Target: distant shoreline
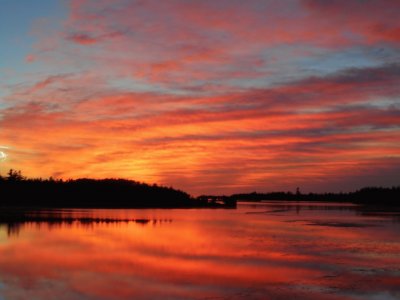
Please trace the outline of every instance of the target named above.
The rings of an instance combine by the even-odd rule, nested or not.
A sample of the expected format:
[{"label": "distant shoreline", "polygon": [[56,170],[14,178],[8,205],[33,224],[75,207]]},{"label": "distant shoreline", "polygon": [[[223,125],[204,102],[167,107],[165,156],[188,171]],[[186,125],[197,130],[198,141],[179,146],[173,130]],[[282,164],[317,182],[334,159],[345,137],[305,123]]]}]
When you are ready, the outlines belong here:
[{"label": "distant shoreline", "polygon": [[354,192],[342,193],[312,193],[302,194],[299,190],[295,193],[289,192],[252,193],[236,194],[228,196],[222,196],[204,195],[197,198],[202,199],[216,199],[223,200],[229,199],[233,201],[250,202],[273,201],[278,201],[317,202],[342,203],[367,204],[385,205],[394,206],[400,206],[400,186],[388,188],[378,187],[366,187]]}]

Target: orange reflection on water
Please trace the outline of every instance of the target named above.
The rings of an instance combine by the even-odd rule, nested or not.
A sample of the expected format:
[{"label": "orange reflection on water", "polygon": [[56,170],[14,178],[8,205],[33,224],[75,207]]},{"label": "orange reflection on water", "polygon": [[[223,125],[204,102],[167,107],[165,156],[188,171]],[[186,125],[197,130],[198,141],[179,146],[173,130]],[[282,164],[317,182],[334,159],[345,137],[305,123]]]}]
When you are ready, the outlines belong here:
[{"label": "orange reflection on water", "polygon": [[[0,295],[7,299],[29,298],[38,299],[201,299],[209,297],[224,297],[235,299],[275,299],[281,297],[301,299],[357,299],[362,296],[387,294],[398,296],[400,272],[394,266],[400,266],[400,240],[396,232],[400,224],[377,218],[367,218],[355,215],[354,211],[304,207],[301,211],[288,208],[278,209],[273,205],[258,206],[242,206],[237,210],[100,210],[62,212],[62,217],[78,218],[68,223],[49,224],[45,222],[20,224],[18,234],[6,236],[6,228],[0,229]],[[79,218],[88,216],[110,218],[115,221],[104,222],[82,223]]]}]

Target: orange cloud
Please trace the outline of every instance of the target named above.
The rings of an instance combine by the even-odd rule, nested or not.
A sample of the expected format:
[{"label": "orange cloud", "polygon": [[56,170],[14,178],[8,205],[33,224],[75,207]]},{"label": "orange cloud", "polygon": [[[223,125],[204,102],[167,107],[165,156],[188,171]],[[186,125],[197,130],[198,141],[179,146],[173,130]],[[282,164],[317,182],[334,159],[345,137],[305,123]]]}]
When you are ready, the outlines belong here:
[{"label": "orange cloud", "polygon": [[70,1],[68,18],[56,32],[40,38],[32,53],[45,66],[42,72],[27,76],[18,84],[8,86],[0,107],[0,142],[10,147],[7,160],[2,162],[1,169],[16,168],[31,176],[82,177],[123,177],[175,186],[195,194],[215,192],[222,193],[257,190],[290,189],[300,185],[304,189],[325,190],[337,185],[347,189],[373,184],[397,185],[394,174],[400,173],[398,160],[399,110],[396,100],[400,96],[397,32],[394,14],[398,8],[397,2],[384,1],[385,5],[379,5],[374,0],[367,3],[339,1],[289,1],[269,2],[252,0],[247,2],[217,1],[201,1],[190,3],[179,1],[116,1],[112,3],[84,0]]},{"label": "orange cloud", "polygon": [[[1,139],[11,146],[10,160],[4,165],[23,169],[27,174],[35,176],[78,177],[113,177],[118,176],[176,186],[197,194],[206,192],[213,189],[224,193],[255,188],[281,189],[294,184],[316,189],[326,181],[339,179],[344,172],[356,177],[371,173],[371,181],[375,176],[372,170],[380,171],[397,166],[399,147],[394,141],[398,135],[399,119],[399,110],[392,107],[371,105],[367,102],[375,97],[388,97],[399,92],[395,84],[398,73],[397,66],[389,65],[374,69],[350,70],[326,77],[306,79],[270,89],[250,91],[215,97],[193,97],[158,95],[154,93],[132,93],[114,94],[108,92],[72,103],[62,109],[54,109],[50,102],[44,101],[18,105],[3,111]],[[44,79],[29,90],[37,91],[41,86],[40,98],[44,93],[50,96],[59,89],[51,84],[56,80],[68,90],[68,86],[78,81],[62,77]],[[317,178],[320,183],[311,184],[306,183]]]}]

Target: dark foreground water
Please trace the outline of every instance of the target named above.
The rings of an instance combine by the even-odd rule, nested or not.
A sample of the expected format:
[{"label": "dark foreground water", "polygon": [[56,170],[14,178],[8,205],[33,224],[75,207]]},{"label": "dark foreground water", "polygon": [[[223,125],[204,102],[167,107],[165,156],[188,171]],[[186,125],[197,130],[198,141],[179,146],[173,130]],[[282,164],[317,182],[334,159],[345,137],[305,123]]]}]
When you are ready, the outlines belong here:
[{"label": "dark foreground water", "polygon": [[3,221],[0,226],[0,299],[283,299],[364,299],[369,300],[400,299],[400,218],[398,214],[379,209],[364,211],[355,206],[324,203],[277,203],[270,202],[259,204],[240,204],[237,210],[208,209],[176,210],[139,209],[127,210],[67,210],[31,212],[25,220]]}]

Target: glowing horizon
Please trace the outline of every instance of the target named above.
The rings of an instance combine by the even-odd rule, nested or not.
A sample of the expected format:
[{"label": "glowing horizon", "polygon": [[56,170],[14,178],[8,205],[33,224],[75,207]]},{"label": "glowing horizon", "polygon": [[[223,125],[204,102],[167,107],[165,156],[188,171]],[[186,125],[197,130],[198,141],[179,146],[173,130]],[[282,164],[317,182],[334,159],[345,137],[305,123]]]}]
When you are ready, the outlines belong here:
[{"label": "glowing horizon", "polygon": [[176,187],[195,195],[279,190],[326,191],[347,191],[370,185],[381,186],[400,185],[400,27],[398,21],[400,2],[388,0],[354,1],[337,0],[239,1],[225,0],[207,1],[152,1],[119,0],[113,1],[75,0],[43,1],[40,6],[28,0],[15,1],[5,0],[0,15],[1,44],[0,83],[0,157],[7,155],[0,165],[1,173],[10,168],[22,170],[23,174],[32,177],[79,178],[119,177]]}]

